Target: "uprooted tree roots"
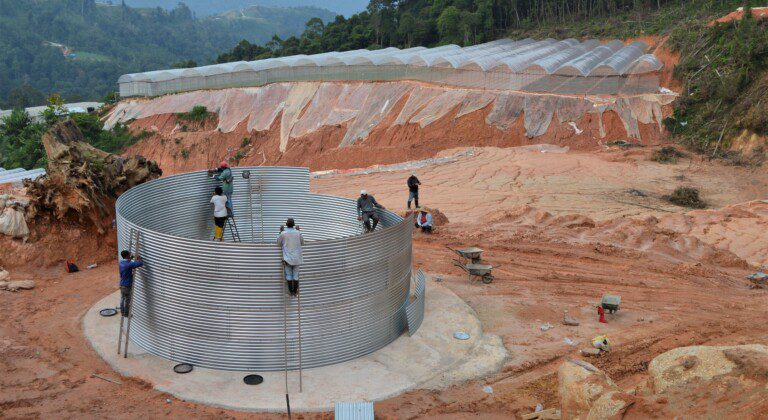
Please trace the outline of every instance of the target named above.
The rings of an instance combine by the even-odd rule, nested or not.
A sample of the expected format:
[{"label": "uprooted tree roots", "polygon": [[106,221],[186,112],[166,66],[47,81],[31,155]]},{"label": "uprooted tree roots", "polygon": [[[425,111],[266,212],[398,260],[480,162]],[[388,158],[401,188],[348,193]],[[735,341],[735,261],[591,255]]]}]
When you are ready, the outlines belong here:
[{"label": "uprooted tree roots", "polygon": [[48,159],[47,175],[35,181],[24,181],[30,203],[27,215],[28,220],[44,218],[60,221],[74,222],[82,225],[89,222],[102,234],[109,225],[114,211],[114,201],[119,195],[135,185],[154,179],[162,175],[162,171],[154,161],[149,161],[141,156],[122,157],[104,152],[86,143],[82,134],[76,124],[71,120],[65,120],[55,125],[43,135],[42,139]]}]

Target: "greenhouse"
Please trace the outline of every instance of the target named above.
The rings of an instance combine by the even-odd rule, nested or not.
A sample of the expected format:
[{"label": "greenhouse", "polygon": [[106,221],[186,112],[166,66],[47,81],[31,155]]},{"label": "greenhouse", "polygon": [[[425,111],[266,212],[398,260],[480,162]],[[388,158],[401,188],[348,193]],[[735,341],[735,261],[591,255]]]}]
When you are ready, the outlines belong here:
[{"label": "greenhouse", "polygon": [[273,58],[247,62],[243,61],[183,69],[162,70],[122,75],[118,80],[121,96],[156,96],[175,92],[236,87],[260,86],[277,82],[318,81],[378,81],[411,80],[435,84],[477,89],[574,94],[632,94],[657,93],[659,88],[659,74],[662,64],[654,55],[646,53],[648,45],[641,41],[626,44],[617,40],[604,43],[594,40],[579,41],[574,39],[516,40],[503,39],[468,47],[449,45],[432,48],[417,47],[405,49],[391,48],[376,50],[358,50]]}]

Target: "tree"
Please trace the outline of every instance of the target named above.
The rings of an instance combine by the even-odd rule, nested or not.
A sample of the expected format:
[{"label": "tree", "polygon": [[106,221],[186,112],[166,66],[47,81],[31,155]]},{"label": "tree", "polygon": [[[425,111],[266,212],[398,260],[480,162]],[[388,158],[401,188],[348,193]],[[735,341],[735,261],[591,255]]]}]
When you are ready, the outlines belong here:
[{"label": "tree", "polygon": [[406,12],[401,15],[397,32],[399,37],[405,41],[405,46],[410,47],[413,45],[414,35],[415,30],[416,32],[416,20],[412,14],[408,12]]},{"label": "tree", "polygon": [[8,94],[7,104],[11,108],[24,108],[34,106],[42,105],[46,103],[45,95],[41,92],[28,84],[24,84],[11,90]]},{"label": "tree", "polygon": [[171,65],[172,68],[176,68],[180,69],[191,68],[197,67],[197,63],[193,60],[182,60]]},{"label": "tree", "polygon": [[462,43],[464,36],[464,32],[462,29],[462,14],[460,10],[454,6],[449,6],[443,10],[437,20],[437,27],[442,40],[447,43],[453,43],[458,44]]},{"label": "tree", "polygon": [[17,168],[31,169],[45,165],[45,155],[41,140],[45,128],[43,124],[34,122],[27,112],[21,109],[14,109],[11,114],[0,119],[0,165],[8,169]]}]

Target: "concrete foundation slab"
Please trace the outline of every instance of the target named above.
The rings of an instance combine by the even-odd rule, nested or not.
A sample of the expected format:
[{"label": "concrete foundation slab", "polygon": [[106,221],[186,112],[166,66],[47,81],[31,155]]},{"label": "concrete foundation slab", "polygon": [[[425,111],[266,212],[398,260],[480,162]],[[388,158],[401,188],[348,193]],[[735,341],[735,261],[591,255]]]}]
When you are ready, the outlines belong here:
[{"label": "concrete foundation slab", "polygon": [[[336,401],[376,401],[385,399],[415,388],[440,389],[462,381],[485,376],[501,368],[507,353],[499,337],[483,333],[481,324],[473,310],[450,290],[436,282],[428,280],[424,322],[414,336],[403,335],[386,347],[361,358],[334,365],[304,370],[302,374],[303,390],[299,392],[299,371],[288,371],[288,382],[292,411],[331,411]],[[116,371],[125,376],[137,377],[150,383],[158,390],[169,393],[183,400],[238,410],[280,412],[285,411],[285,377],[283,372],[234,372],[197,368],[187,374],[175,374],[171,368],[177,363],[148,353],[134,344],[130,343],[128,359],[116,353],[120,316],[101,317],[98,310],[117,307],[119,300],[119,291],[104,298],[89,309],[83,320],[84,333],[93,347]],[[261,385],[250,386],[243,383],[243,376],[256,373],[265,377]],[[457,330],[471,334],[469,340],[458,340],[452,337]]]}]

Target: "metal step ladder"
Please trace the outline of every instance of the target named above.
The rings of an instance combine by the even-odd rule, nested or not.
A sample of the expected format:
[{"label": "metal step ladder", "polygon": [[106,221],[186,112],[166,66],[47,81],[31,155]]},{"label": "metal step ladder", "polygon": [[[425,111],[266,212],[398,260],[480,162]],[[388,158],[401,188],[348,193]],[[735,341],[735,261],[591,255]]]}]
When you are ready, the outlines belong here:
[{"label": "metal step ladder", "polygon": [[[127,358],[130,335],[131,322],[134,312],[134,291],[136,287],[136,280],[134,277],[134,283],[131,288],[128,306],[128,315],[126,316],[121,313],[120,325],[118,337],[118,347],[117,351],[118,355],[121,354],[122,340],[125,336],[123,355]],[[140,240],[140,232],[134,228],[131,228],[129,238],[129,243],[128,250],[132,255],[139,256]],[[135,269],[141,269],[141,267]]]},{"label": "metal step ladder", "polygon": [[233,214],[230,214],[226,219],[226,225],[227,227],[233,242],[241,242],[239,231]]}]

